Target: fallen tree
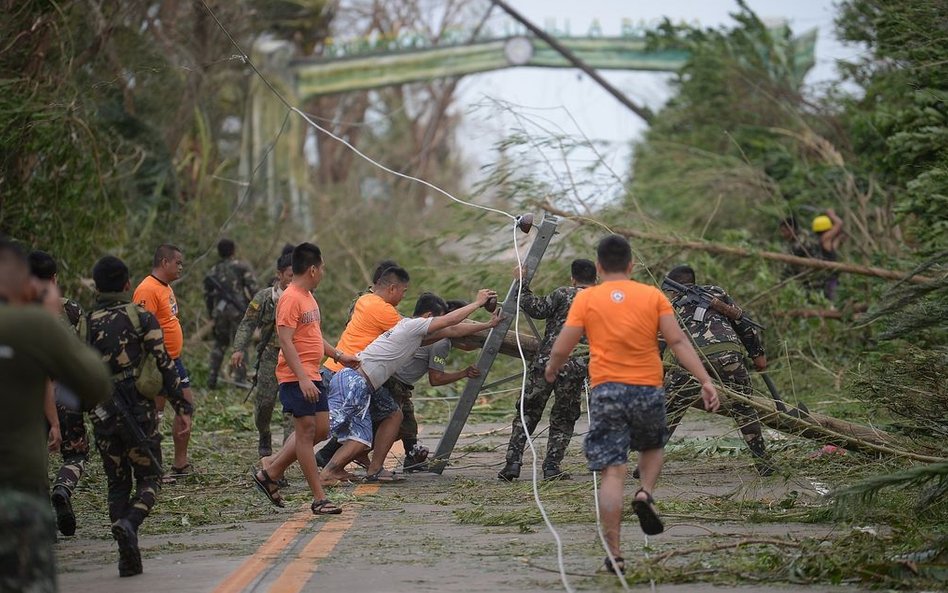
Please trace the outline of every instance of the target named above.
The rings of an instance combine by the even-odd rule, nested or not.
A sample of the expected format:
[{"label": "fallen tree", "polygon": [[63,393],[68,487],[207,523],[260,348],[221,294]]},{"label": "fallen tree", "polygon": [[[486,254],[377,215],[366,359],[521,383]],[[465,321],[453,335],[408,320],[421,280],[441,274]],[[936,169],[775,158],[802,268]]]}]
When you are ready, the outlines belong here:
[{"label": "fallen tree", "polygon": [[[920,284],[932,282],[933,278],[926,276],[916,275],[894,270],[845,262],[831,261],[790,255],[784,253],[756,250],[702,241],[682,239],[671,236],[618,227],[609,228],[611,232],[627,237],[643,239],[682,248],[740,257],[754,257],[812,269],[822,269]],[[541,207],[551,214],[572,220],[581,225],[607,226],[590,219],[579,217],[546,203]]]},{"label": "fallen tree", "polygon": [[[881,430],[813,412],[802,412],[798,410],[778,411],[775,401],[769,397],[739,393],[718,384],[718,392],[723,405],[730,400],[743,402],[757,410],[762,424],[777,431],[802,437],[872,455],[882,455],[902,457],[925,462],[945,462],[945,458],[906,450],[892,435]],[[488,334],[488,329],[462,338],[452,338],[452,344],[463,349],[476,349],[484,344]],[[517,334],[511,330],[505,335],[499,352],[510,356],[519,357],[517,345]],[[524,356],[529,360],[534,356],[539,343],[535,336],[521,333],[519,337]],[[702,403],[699,399],[695,406],[701,408]]]}]

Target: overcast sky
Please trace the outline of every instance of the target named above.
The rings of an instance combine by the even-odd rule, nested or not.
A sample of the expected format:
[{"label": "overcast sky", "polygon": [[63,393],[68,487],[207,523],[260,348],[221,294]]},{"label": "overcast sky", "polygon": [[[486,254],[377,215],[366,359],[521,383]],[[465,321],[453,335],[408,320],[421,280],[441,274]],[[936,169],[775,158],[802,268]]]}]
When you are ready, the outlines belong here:
[{"label": "overcast sky", "polygon": [[[550,123],[572,133],[581,133],[593,139],[609,141],[611,148],[610,160],[617,171],[626,172],[630,158],[629,143],[642,135],[645,124],[589,78],[572,69],[513,68],[501,71],[469,76],[462,81],[458,107],[469,112],[460,134],[461,144],[475,166],[492,160],[492,145],[512,127],[513,117],[500,115],[483,104],[496,100],[524,106],[523,113],[549,119]],[[606,36],[619,34],[623,18],[636,23],[656,24],[663,17],[714,28],[735,23],[728,15],[738,10],[734,0],[664,0],[660,2],[636,0],[512,0],[510,4],[540,26],[554,25],[558,30],[568,29],[573,36],[585,35],[595,19]],[[786,20],[796,35],[817,27],[816,65],[805,80],[809,89],[815,93],[837,79],[836,62],[859,54],[858,48],[842,46],[835,38],[833,28],[834,9],[832,2],[824,0],[797,0],[790,2],[771,0],[748,0],[748,4],[765,22]],[[668,73],[601,71],[606,78],[635,102],[657,110],[669,98]]]}]

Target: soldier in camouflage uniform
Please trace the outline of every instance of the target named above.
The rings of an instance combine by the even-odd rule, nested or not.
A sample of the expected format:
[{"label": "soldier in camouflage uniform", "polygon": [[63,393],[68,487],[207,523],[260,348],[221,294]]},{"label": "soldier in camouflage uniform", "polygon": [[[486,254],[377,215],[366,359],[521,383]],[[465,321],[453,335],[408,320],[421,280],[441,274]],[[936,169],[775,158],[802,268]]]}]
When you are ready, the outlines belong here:
[{"label": "soldier in camouflage uniform", "polygon": [[[184,430],[189,430],[193,407],[183,396],[179,375],[165,347],[162,331],[156,318],[142,307],[130,303],[128,269],[122,261],[112,256],[105,256],[93,267],[93,277],[99,294],[93,311],[88,315],[86,332],[89,343],[100,352],[112,375],[114,387],[112,400],[96,407],[92,414],[93,432],[108,483],[108,502],[112,533],[119,546],[119,576],[133,576],[142,572],[137,533],[139,527],[154,505],[161,482],[161,451],[155,400],[144,397],[135,385],[142,364],[156,364],[161,375],[163,391],[183,421]],[[135,436],[135,427],[127,424],[134,420],[146,440],[140,441]],[[133,474],[136,482],[136,491],[131,490]]]},{"label": "soldier in camouflage uniform", "polygon": [[[84,419],[82,412],[67,405],[73,402],[76,396],[59,383],[54,383],[55,405],[61,438],[60,451],[63,462],[56,475],[51,494],[51,500],[56,512],[57,526],[62,535],[71,536],[75,534],[76,521],[70,500],[84,472],[84,466],[88,458],[89,446]],[[58,267],[54,258],[44,251],[34,250],[29,255],[30,273],[42,283],[58,286]],[[61,318],[78,335],[79,321],[84,314],[80,304],[71,299],[61,298],[62,309]]]},{"label": "soldier in camouflage uniform", "polygon": [[[278,385],[275,374],[280,345],[275,329],[276,306],[280,296],[292,279],[292,252],[280,256],[277,262],[277,278],[274,285],[260,290],[250,302],[237,330],[234,342],[234,352],[231,358],[231,365],[236,368],[242,368],[246,362],[244,352],[249,345],[254,332],[257,328],[261,328],[261,340],[257,350],[257,368],[254,380],[255,400],[254,417],[259,436],[258,453],[260,457],[266,457],[272,454],[271,419],[278,393]],[[283,414],[283,443],[293,431],[293,420],[291,414]]]},{"label": "soldier in camouflage uniform", "polygon": [[[732,320],[713,310],[699,311],[696,304],[687,302],[685,295],[675,293],[670,299],[680,324],[691,337],[708,373],[734,391],[745,394],[752,394],[750,377],[744,363],[742,349],[746,349],[758,370],[765,370],[767,362],[759,331],[743,318]],[[667,401],[666,406],[670,433],[674,432],[685,413],[700,397],[700,385],[688,372],[675,365],[666,374],[664,379]],[[755,465],[761,475],[770,475],[775,471],[767,455],[757,410],[746,404],[731,401],[722,404],[722,409],[736,421],[747,445],[755,459]],[[667,276],[680,284],[695,285],[695,273],[689,266],[677,266]],[[719,286],[701,286],[729,305],[734,301]]]},{"label": "soldier in camouflage uniform", "polygon": [[533,318],[546,320],[545,332],[530,367],[530,375],[523,402],[523,415],[527,423],[527,432],[522,425],[520,412],[521,402],[518,401],[506,455],[506,465],[498,474],[498,479],[511,481],[519,477],[527,433],[532,434],[540,420],[551,394],[555,392],[554,404],[550,414],[550,426],[546,456],[543,465],[543,475],[545,480],[568,479],[569,475],[561,470],[560,465],[572,436],[574,425],[580,415],[582,387],[587,377],[588,360],[584,357],[570,357],[559,373],[554,383],[548,383],[543,376],[553,343],[559,334],[576,294],[585,287],[596,284],[596,266],[591,260],[577,259],[571,263],[571,285],[558,288],[545,297],[537,297],[524,285],[521,295],[521,309]]},{"label": "soldier in camouflage uniform", "polygon": [[[256,290],[256,279],[250,267],[245,263],[235,259],[235,245],[233,241],[225,238],[218,241],[217,248],[221,260],[211,268],[204,280],[205,304],[213,323],[213,331],[214,345],[210,357],[208,388],[216,389],[219,372],[227,349],[233,341],[239,323]],[[238,367],[234,380],[243,381],[245,377],[245,367]]]},{"label": "soldier in camouflage uniform", "polygon": [[[0,391],[0,447],[4,460],[0,468],[0,592],[52,593],[56,591],[55,528],[49,502],[44,402],[49,376],[55,376],[75,393],[75,407],[90,408],[107,397],[109,382],[107,371],[92,350],[84,346],[46,310],[35,305],[37,285],[31,281],[26,253],[17,245],[0,236],[0,375],[3,379],[3,387]],[[58,288],[54,285],[49,288],[47,305],[52,300],[58,306]]]}]

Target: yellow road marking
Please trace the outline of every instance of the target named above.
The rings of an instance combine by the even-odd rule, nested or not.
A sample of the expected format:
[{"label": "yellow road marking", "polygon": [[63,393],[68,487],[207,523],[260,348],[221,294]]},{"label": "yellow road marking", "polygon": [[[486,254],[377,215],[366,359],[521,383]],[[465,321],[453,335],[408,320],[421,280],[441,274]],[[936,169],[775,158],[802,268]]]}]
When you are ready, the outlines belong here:
[{"label": "yellow road marking", "polygon": [[[355,511],[348,512],[344,513],[326,523],[312,538],[298,556],[289,563],[270,588],[269,593],[299,593],[316,571],[318,566],[318,561],[329,556],[342,538],[352,526],[357,516]],[[367,484],[358,486],[354,492],[355,496],[374,494],[379,488],[379,484]]]},{"label": "yellow road marking", "polygon": [[[327,522],[315,535],[295,559],[290,562],[270,588],[270,593],[298,593],[315,572],[318,565],[316,561],[327,557],[352,526],[358,514],[353,508]],[[315,518],[307,504],[304,509],[280,526],[260,548],[214,589],[212,593],[240,593],[266,569],[276,562],[281,552],[294,542],[304,527]],[[380,484],[362,484],[353,491],[354,496],[369,495],[378,491]],[[392,455],[397,456],[404,451],[400,442],[396,442],[384,464],[390,470],[395,464]]]},{"label": "yellow road marking", "polygon": [[214,589],[213,593],[236,593],[241,591],[278,558],[279,553],[294,541],[299,533],[313,517],[308,506],[305,511],[299,512],[280,526],[260,548]]}]

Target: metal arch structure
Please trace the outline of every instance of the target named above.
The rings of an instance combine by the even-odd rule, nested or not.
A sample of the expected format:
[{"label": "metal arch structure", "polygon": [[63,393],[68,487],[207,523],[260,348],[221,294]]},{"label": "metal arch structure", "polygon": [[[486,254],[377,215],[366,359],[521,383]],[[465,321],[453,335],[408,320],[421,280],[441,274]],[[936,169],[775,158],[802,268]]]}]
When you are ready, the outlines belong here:
[{"label": "metal arch structure", "polygon": [[[398,49],[321,59],[296,57],[291,42],[264,38],[254,44],[249,56],[256,66],[292,105],[301,105],[309,98],[442,78],[458,77],[516,67],[573,68],[571,63],[546,43],[535,37],[515,36],[454,45]],[[309,180],[303,149],[306,131],[305,123],[291,113],[286,129],[274,145],[274,140],[288,110],[261,80],[254,78],[249,85],[250,98],[242,127],[239,174],[242,179],[250,179],[252,171],[262,162],[252,180],[254,198],[268,209],[274,217],[287,210],[304,225],[306,232],[313,232],[309,198],[315,193]],[[680,50],[648,51],[643,37],[563,37],[556,40],[593,69],[669,72],[678,70],[688,58],[687,52]],[[775,56],[799,82],[813,65],[816,29],[792,40],[783,56]]]}]

